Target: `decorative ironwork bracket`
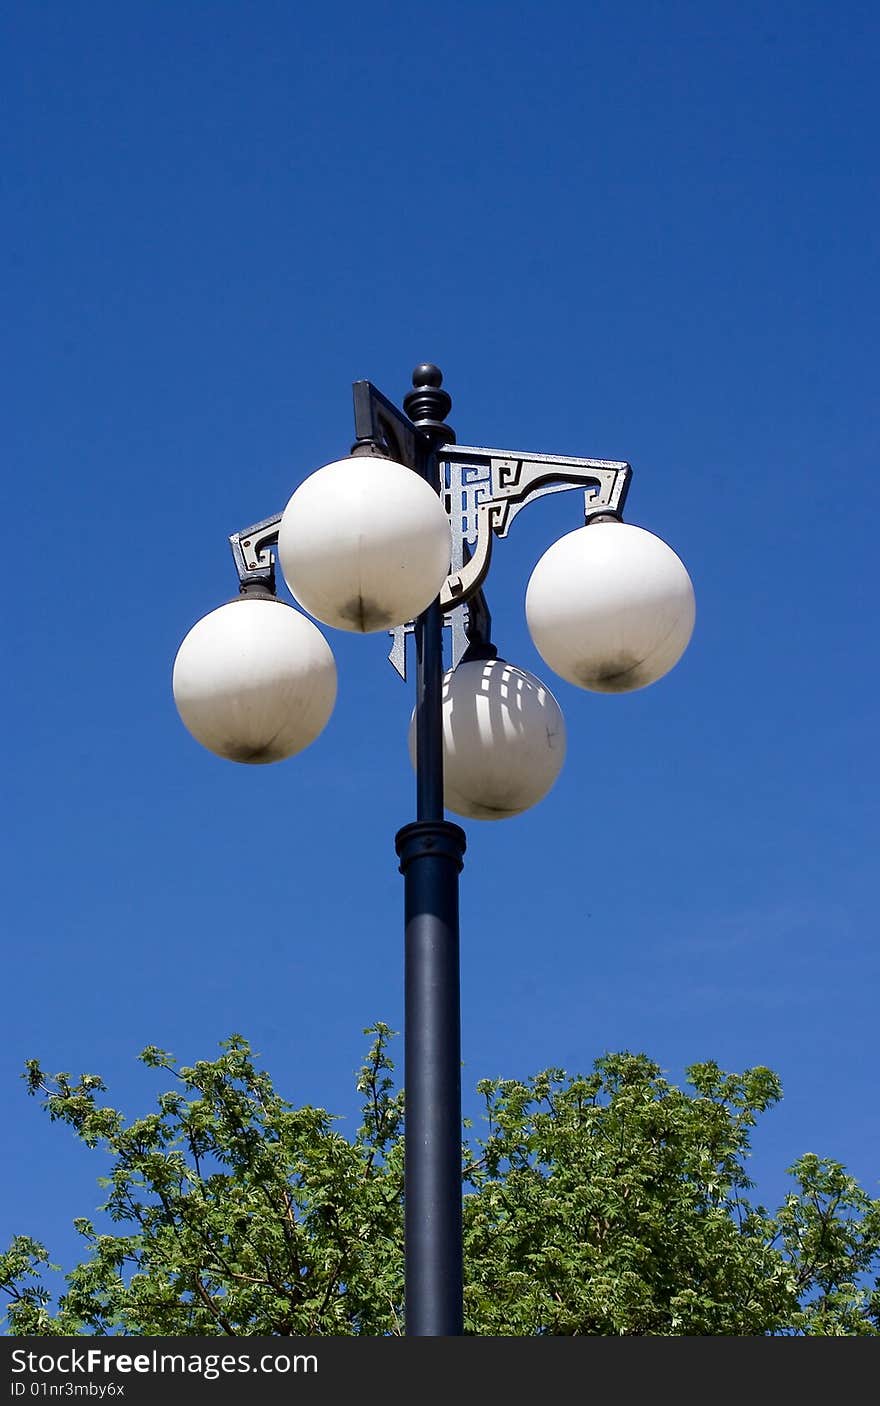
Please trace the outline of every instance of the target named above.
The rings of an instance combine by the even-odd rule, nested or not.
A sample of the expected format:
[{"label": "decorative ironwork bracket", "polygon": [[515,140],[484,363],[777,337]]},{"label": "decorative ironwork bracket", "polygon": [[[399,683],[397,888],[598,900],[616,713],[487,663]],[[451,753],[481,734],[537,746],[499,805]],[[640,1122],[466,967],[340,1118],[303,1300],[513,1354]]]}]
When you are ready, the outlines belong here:
[{"label": "decorative ironwork bracket", "polygon": [[[488,573],[494,536],[505,537],[516,515],[530,500],[585,485],[585,523],[601,515],[621,516],[632,473],[630,465],[624,462],[535,454],[462,446],[444,446],[437,452],[443,478],[442,488],[453,537],[453,569],[440,593],[441,608],[446,612],[464,603],[480,589]],[[457,540],[472,550],[457,562],[455,550]]]},{"label": "decorative ironwork bracket", "polygon": [[271,548],[277,544],[279,527],[282,514],[279,513],[231,535],[229,541],[242,591],[249,586],[258,586],[275,593],[275,559]]},{"label": "decorative ironwork bracket", "polygon": [[[450,523],[452,545],[450,573],[440,592],[440,605],[452,634],[452,667],[456,667],[468,649],[488,642],[489,614],[482,588],[489,570],[494,537],[506,537],[514,518],[528,502],[550,494],[579,487],[585,488],[584,519],[587,523],[602,515],[621,516],[632,474],[629,463],[457,445],[450,441],[436,450],[440,478],[438,486]],[[367,380],[352,383],[356,440],[352,454],[385,455],[417,471],[424,446],[417,426]],[[255,586],[275,592],[275,554],[281,513],[234,533],[229,539],[242,591]],[[402,678],[406,677],[406,637],[413,627],[411,622],[390,632],[394,641],[388,658]]]},{"label": "decorative ironwork bracket", "polygon": [[417,469],[417,429],[407,416],[368,381],[362,380],[352,384],[356,441],[351,452],[382,454],[413,469]]},{"label": "decorative ironwork bracket", "polygon": [[[440,604],[452,633],[452,668],[456,667],[469,647],[487,635],[482,621],[489,616],[482,588],[489,570],[494,536],[505,537],[516,515],[527,503],[552,493],[585,487],[584,520],[587,524],[599,516],[621,516],[633,471],[627,462],[545,455],[448,444],[437,450],[441,479],[440,486],[452,533],[451,572],[440,592]],[[388,658],[402,678],[406,677],[405,641],[413,626],[409,623],[391,632],[394,642]]]}]

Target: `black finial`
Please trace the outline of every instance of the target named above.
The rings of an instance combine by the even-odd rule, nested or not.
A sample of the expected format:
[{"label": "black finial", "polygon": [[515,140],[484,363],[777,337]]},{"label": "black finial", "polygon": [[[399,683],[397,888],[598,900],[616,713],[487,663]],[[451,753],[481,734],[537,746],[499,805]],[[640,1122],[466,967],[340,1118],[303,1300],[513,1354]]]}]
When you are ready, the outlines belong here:
[{"label": "black finial", "polygon": [[438,367],[431,363],[420,363],[413,372],[412,379],[413,386],[417,388],[428,386],[438,388],[442,385],[443,378],[442,373]]},{"label": "black finial", "polygon": [[415,426],[424,432],[429,433],[437,444],[455,442],[455,432],[444,422],[452,406],[451,396],[442,388],[442,374],[439,368],[431,363],[420,363],[415,369],[412,376],[413,388],[403,399],[404,409]]}]

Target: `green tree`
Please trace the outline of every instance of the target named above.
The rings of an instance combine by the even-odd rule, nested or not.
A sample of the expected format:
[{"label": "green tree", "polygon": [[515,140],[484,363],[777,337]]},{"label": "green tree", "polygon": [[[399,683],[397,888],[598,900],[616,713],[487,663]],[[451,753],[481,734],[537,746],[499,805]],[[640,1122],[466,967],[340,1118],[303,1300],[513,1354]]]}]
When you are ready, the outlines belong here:
[{"label": "green tree", "polygon": [[[880,1207],[839,1164],[808,1154],[791,1167],[792,1189],[774,1215],[749,1203],[745,1166],[755,1119],[782,1096],[777,1077],[764,1067],[729,1075],[710,1062],[688,1069],[689,1091],[670,1085],[647,1057],[623,1052],[598,1059],[590,1075],[573,1077],[553,1068],[528,1080],[483,1080],[486,1134],[463,1144],[466,1332],[480,1336],[591,1335],[879,1335],[880,1307]],[[47,1078],[35,1060],[26,1066],[29,1091],[41,1095],[51,1118],[68,1124],[83,1142],[110,1155],[103,1231],[86,1218],[74,1222],[87,1250],[57,1296],[47,1287],[48,1253],[36,1240],[20,1235],[0,1258],[0,1285],[7,1295],[6,1332],[11,1335],[394,1335],[402,1333],[403,1094],[395,1090],[387,1027],[379,1024],[357,1084],[364,1100],[361,1126],[349,1141],[323,1109],[293,1106],[280,1097],[241,1036],[225,1041],[219,1058],[182,1068],[156,1047],[142,1052],[145,1065],[173,1074],[177,1087],[159,1097],[157,1112],[131,1122],[98,1101],[105,1087],[97,1076]]]}]

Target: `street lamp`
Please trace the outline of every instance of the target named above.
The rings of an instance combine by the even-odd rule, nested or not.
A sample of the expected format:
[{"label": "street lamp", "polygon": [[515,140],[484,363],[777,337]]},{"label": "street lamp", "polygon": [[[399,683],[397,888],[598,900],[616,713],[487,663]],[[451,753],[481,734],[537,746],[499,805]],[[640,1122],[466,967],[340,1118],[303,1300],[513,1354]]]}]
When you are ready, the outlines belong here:
[{"label": "street lamp", "polygon": [[[230,536],[239,582],[239,597],[200,620],[184,638],[174,663],[173,690],[182,721],[199,742],[218,755],[238,762],[267,763],[295,755],[317,738],[329,719],[337,691],[333,655],[317,624],[275,595],[275,550],[294,601],[325,626],[362,633],[388,630],[393,638],[390,661],[405,680],[407,634],[415,635],[416,691],[408,745],[416,774],[417,818],[398,832],[395,843],[405,881],[405,1311],[408,1336],[453,1336],[462,1334],[461,1124],[458,882],[467,837],[444,813],[492,821],[521,813],[548,794],[565,758],[565,728],[559,704],[541,680],[497,656],[484,589],[495,537],[504,537],[521,508],[542,495],[584,487],[584,525],[550,546],[533,571],[526,594],[526,620],[537,651],[552,670],[576,686],[601,693],[640,690],[668,673],[687,647],[696,617],[692,584],[680,559],[660,538],[620,520],[632,472],[628,463],[460,446],[446,420],[452,403],[435,365],[419,364],[401,411],[366,380],[353,383],[356,441],[349,457],[319,468],[296,489],[283,512]],[[443,673],[443,623],[451,631],[450,668]]]}]

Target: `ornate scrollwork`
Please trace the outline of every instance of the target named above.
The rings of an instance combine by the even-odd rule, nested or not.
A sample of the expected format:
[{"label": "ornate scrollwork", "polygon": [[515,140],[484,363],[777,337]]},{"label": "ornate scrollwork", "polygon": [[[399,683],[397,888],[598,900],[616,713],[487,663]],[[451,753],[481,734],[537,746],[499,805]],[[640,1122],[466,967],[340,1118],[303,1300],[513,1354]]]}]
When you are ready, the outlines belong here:
[{"label": "ornate scrollwork", "polygon": [[[494,537],[506,537],[516,516],[528,502],[553,493],[584,487],[584,521],[603,515],[621,516],[632,472],[627,462],[570,457],[456,445],[449,441],[438,448],[439,487],[450,522],[452,544],[450,573],[440,592],[440,604],[452,633],[452,667],[487,633],[488,608],[481,590],[489,570]],[[417,425],[366,380],[353,385],[356,441],[353,454],[385,454],[415,469],[419,461]],[[242,589],[256,585],[274,592],[274,553],[281,517],[280,513],[229,536],[230,544]],[[388,658],[403,679],[406,675],[405,639],[412,630],[411,622],[392,631],[393,645]],[[409,394],[406,407],[414,413],[423,399],[442,397],[438,372]],[[444,428],[441,414],[439,419],[423,421],[438,431]],[[435,414],[446,413],[441,403]]]},{"label": "ornate scrollwork", "polygon": [[275,558],[271,548],[277,545],[279,526],[282,517],[280,513],[230,535],[229,541],[240,583],[240,590],[250,586],[261,586],[273,593],[275,588]]},{"label": "ornate scrollwork", "polygon": [[[489,569],[493,538],[506,536],[516,515],[530,500],[580,486],[585,486],[585,522],[604,514],[621,515],[632,471],[627,462],[532,454],[448,444],[437,451],[452,531],[453,543],[452,569],[440,595],[443,611],[456,610],[481,588]],[[474,546],[465,562],[463,549],[456,560],[456,543]]]}]

